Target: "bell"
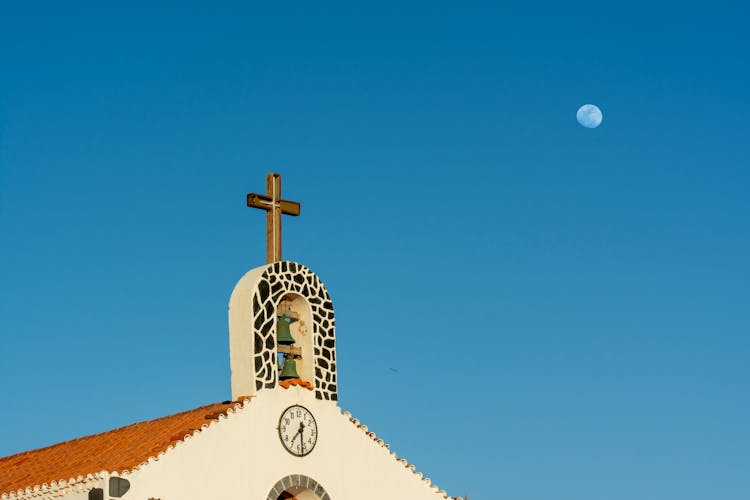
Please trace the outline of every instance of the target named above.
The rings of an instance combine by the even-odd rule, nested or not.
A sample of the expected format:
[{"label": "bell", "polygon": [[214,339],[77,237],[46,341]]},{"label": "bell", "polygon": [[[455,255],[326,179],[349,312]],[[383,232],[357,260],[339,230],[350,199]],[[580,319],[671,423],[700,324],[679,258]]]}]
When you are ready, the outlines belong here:
[{"label": "bell", "polygon": [[279,317],[277,321],[277,340],[278,344],[283,345],[290,345],[295,343],[295,339],[291,336],[290,329],[290,323],[286,321],[285,317]]},{"label": "bell", "polygon": [[296,368],[296,363],[295,359],[291,356],[287,356],[284,360],[280,376],[279,375],[280,380],[294,379],[299,378]]}]

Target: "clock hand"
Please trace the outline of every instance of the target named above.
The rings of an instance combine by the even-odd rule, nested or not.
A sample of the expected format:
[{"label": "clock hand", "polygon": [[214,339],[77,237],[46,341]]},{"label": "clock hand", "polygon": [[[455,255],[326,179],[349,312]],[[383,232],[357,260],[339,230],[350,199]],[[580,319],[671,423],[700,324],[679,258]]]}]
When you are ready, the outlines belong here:
[{"label": "clock hand", "polygon": [[303,434],[304,428],[305,428],[304,423],[300,422],[300,428],[298,432],[300,436],[301,446],[301,454],[304,454],[304,438]]}]

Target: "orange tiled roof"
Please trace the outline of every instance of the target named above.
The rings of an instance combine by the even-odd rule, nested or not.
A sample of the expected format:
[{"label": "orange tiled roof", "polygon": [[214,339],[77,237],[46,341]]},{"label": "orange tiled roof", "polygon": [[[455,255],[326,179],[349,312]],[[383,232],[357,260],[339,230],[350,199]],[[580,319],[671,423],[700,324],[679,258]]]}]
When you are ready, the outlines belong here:
[{"label": "orange tiled roof", "polygon": [[56,481],[60,481],[105,471],[109,472],[130,470],[157,455],[189,434],[225,414],[238,403],[248,398],[242,398],[236,402],[225,402],[208,405],[184,412],[148,421],[140,422],[98,434],[87,436],[46,447],[0,458],[0,494],[7,493]]}]

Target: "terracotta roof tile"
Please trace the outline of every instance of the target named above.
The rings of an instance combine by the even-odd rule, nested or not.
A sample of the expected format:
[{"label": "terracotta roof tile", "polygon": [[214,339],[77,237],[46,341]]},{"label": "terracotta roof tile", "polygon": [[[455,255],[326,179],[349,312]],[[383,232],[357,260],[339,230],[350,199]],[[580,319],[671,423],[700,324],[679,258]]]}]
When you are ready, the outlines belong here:
[{"label": "terracotta roof tile", "polygon": [[63,481],[104,471],[119,472],[132,469],[165,450],[196,430],[225,414],[236,405],[249,398],[240,398],[239,401],[217,403],[148,421],[139,422],[120,428],[59,443],[54,445],[0,458],[0,494],[8,493],[29,487]]},{"label": "terracotta roof tile", "polygon": [[289,379],[280,381],[278,385],[286,389],[292,386],[300,386],[308,389],[313,391],[313,385],[309,382],[299,378]]}]

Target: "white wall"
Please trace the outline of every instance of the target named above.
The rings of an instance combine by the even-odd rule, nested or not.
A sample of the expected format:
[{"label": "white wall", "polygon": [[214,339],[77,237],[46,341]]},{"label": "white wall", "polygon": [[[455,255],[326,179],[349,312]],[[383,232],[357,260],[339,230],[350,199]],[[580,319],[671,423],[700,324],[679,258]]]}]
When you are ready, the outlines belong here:
[{"label": "white wall", "polygon": [[65,500],[88,500],[88,492],[77,492],[64,496]]},{"label": "white wall", "polygon": [[233,400],[237,400],[241,396],[248,396],[256,394],[253,360],[254,352],[251,326],[252,322],[252,294],[259,280],[267,266],[261,266],[246,273],[235,286],[230,297],[229,306],[230,358],[231,370],[231,381]]},{"label": "white wall", "polygon": [[[367,499],[435,499],[444,498],[392,456],[388,450],[375,442],[341,413],[336,403],[315,400],[312,391],[298,387],[262,391],[237,412],[211,426],[169,451],[160,458],[126,477],[131,481],[131,489],[122,499],[145,500],[151,497],[167,500],[210,500],[221,498],[264,500],[276,481],[290,474],[303,474],[315,480],[326,489],[332,500]],[[286,452],[279,441],[277,429],[279,417],[286,407],[299,403],[312,411],[318,425],[319,437],[315,448],[307,457],[298,458]]]}]

